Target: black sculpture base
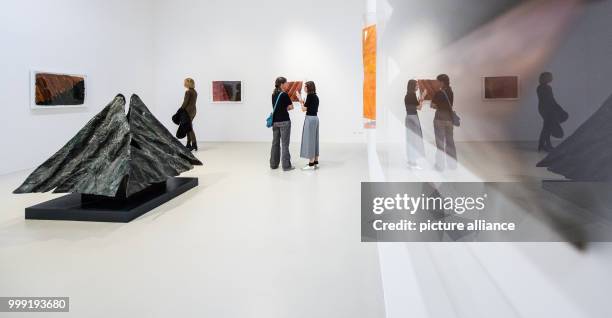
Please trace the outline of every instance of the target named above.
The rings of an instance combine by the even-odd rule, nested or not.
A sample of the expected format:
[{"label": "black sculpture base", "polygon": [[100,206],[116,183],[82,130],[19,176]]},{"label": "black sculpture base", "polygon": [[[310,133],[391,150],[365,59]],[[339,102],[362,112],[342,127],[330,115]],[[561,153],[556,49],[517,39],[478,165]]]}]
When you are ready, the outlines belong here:
[{"label": "black sculpture base", "polygon": [[120,222],[127,223],[197,186],[198,178],[169,178],[167,182],[154,185],[126,199],[76,194],[71,194],[24,209],[26,219],[49,220],[87,221],[98,222]]}]

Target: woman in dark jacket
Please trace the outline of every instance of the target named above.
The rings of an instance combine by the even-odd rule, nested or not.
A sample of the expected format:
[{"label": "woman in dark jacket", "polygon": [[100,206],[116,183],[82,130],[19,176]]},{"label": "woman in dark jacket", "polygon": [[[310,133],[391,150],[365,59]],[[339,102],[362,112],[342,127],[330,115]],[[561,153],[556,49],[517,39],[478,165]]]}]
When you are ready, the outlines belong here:
[{"label": "woman in dark jacket", "polygon": [[418,89],[416,80],[410,79],[407,85],[407,92],[404,99],[404,104],[406,112],[405,122],[406,134],[406,151],[409,168],[420,170],[421,168],[417,162],[424,157],[424,146],[422,136],[422,131],[418,113],[422,108],[423,97],[427,95],[427,89],[422,93],[420,98],[418,98],[416,93]]},{"label": "woman in dark jacket", "polygon": [[457,156],[454,138],[453,112],[454,110],[454,93],[450,85],[450,80],[448,75],[444,74],[440,74],[437,78],[441,88],[435,94],[432,101],[432,105],[436,110],[434,120],[434,130],[437,149],[435,166],[437,170],[442,171],[447,167],[454,170],[457,166]]},{"label": "woman in dark jacket", "polygon": [[567,120],[567,114],[557,102],[553,94],[552,88],[550,84],[553,80],[553,75],[549,72],[545,72],[540,75],[539,82],[540,84],[537,89],[538,101],[538,110],[543,120],[543,127],[539,139],[538,151],[542,151],[550,152],[553,148],[551,141],[551,136],[559,137],[563,137],[563,131],[560,124],[566,120]]},{"label": "woman in dark jacket", "polygon": [[196,138],[193,128],[193,119],[195,118],[197,110],[196,107],[196,103],[198,94],[195,89],[195,81],[191,78],[186,78],[184,81],[184,86],[186,90],[184,97],[184,100],[181,106],[188,114],[192,122],[191,129],[187,136],[187,142],[186,146],[189,150],[193,150],[197,151],[198,149]]}]

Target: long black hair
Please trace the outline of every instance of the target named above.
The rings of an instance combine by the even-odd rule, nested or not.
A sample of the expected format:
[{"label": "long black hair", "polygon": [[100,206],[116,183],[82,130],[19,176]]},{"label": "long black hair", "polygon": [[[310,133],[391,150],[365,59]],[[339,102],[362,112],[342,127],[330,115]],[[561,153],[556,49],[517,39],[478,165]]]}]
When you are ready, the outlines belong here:
[{"label": "long black hair", "polygon": [[305,83],[305,86],[307,90],[308,95],[309,94],[316,94],[316,86],[314,82],[313,81],[309,81]]},{"label": "long black hair", "polygon": [[412,79],[408,81],[407,88],[407,94],[414,93],[416,92],[417,85],[417,81],[413,79]]},{"label": "long black hair", "polygon": [[450,79],[448,75],[446,74],[439,74],[436,79],[444,84],[445,88],[449,88],[450,90]]},{"label": "long black hair", "polygon": [[453,94],[453,90],[451,86],[450,85],[450,79],[448,75],[446,74],[439,74],[436,79],[444,84],[444,86],[442,89],[446,91],[448,95],[449,94]]},{"label": "long black hair", "polygon": [[276,78],[275,83],[275,88],[272,94],[273,96],[276,94],[281,92],[281,86],[287,82],[287,80],[286,78],[281,76],[281,77]]}]

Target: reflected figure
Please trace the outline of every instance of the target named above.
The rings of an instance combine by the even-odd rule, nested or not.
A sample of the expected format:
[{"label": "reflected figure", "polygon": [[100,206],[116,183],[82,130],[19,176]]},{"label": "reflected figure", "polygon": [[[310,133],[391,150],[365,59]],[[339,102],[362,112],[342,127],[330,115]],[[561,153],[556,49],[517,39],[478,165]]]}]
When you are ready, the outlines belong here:
[{"label": "reflected figure", "polygon": [[563,176],[570,180],[588,182],[612,181],[612,96],[610,96],[598,110],[570,136],[550,152],[542,161],[537,164],[538,167],[545,167],[552,172]]},{"label": "reflected figure", "polygon": [[437,149],[435,167],[439,172],[447,168],[452,169],[456,169],[457,165],[457,156],[454,138],[453,110],[454,100],[454,93],[450,85],[450,79],[448,75],[444,74],[441,74],[436,77],[440,85],[440,90],[435,93],[432,102],[432,107],[436,110],[434,120],[434,130]]},{"label": "reflected figure", "polygon": [[539,82],[540,84],[537,89],[538,103],[538,111],[543,120],[543,125],[539,140],[538,151],[543,151],[550,152],[553,148],[551,141],[551,136],[558,138],[563,138],[564,132],[560,124],[568,119],[568,115],[557,102],[554,96],[552,88],[550,84],[553,80],[553,75],[549,72],[544,72],[540,75]]},{"label": "reflected figure", "polygon": [[405,123],[406,135],[406,151],[409,168],[418,170],[422,169],[418,162],[424,157],[424,147],[421,126],[418,113],[422,108],[422,103],[424,98],[428,93],[426,89],[420,94],[420,98],[417,98],[418,82],[412,78],[407,85],[407,91],[404,102],[406,113]]}]

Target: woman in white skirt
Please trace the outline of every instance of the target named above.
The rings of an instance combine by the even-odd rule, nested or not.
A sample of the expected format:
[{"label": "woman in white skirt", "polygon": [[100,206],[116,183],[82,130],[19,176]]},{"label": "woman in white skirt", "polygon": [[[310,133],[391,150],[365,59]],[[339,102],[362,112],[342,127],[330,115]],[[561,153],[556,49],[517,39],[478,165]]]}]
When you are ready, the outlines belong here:
[{"label": "woman in white skirt", "polygon": [[424,158],[424,146],[422,136],[422,131],[418,114],[418,113],[422,108],[423,97],[427,95],[427,90],[424,91],[418,99],[416,93],[418,89],[416,80],[409,80],[407,87],[407,92],[404,101],[406,113],[405,123],[406,135],[406,149],[409,169],[422,169],[417,162],[423,158]]},{"label": "woman in white skirt", "polygon": [[298,93],[299,100],[302,106],[302,111],[306,113],[303,130],[300,156],[310,161],[302,170],[311,170],[318,169],[319,161],[319,120],[317,115],[318,113],[319,101],[316,91],[315,82],[309,81],[305,83],[305,92],[307,95],[305,102]]}]

